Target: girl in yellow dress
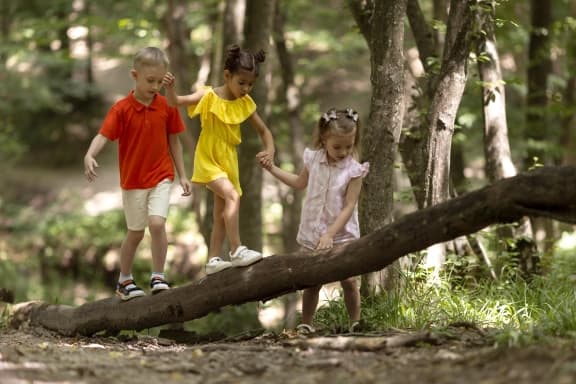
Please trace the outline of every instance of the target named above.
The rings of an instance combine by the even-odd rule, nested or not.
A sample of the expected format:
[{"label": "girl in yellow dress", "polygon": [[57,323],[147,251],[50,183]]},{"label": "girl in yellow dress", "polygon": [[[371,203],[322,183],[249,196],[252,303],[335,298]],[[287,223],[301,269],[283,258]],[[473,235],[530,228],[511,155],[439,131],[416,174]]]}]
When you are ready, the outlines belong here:
[{"label": "girl in yellow dress", "polygon": [[[167,73],[163,80],[168,101],[171,105],[186,106],[189,117],[200,116],[201,131],[195,152],[192,182],[204,185],[214,193],[214,219],[209,248],[209,260],[206,266],[206,274],[212,274],[234,266],[249,266],[262,258],[262,254],[242,245],[239,233],[239,208],[241,192],[238,161],[236,146],[241,143],[240,124],[247,120],[260,136],[264,149],[256,155],[257,159],[264,168],[271,167],[275,151],[272,134],[256,111],[256,105],[249,95],[258,76],[259,66],[265,59],[265,53],[261,50],[255,54],[242,50],[238,45],[231,45],[227,51],[224,68],[224,84],[214,88],[206,86],[189,95],[177,95],[174,88],[175,79],[172,73]],[[230,261],[225,261],[219,257],[226,236],[230,244]]]}]

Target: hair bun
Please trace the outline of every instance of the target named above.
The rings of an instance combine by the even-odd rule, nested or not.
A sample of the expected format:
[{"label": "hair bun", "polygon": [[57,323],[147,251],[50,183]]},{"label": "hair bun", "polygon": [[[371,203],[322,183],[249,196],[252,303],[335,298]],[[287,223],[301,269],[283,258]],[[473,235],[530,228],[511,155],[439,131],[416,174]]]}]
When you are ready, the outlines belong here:
[{"label": "hair bun", "polygon": [[258,51],[253,55],[256,62],[261,63],[265,61],[266,56],[266,52],[262,49],[261,49]]}]

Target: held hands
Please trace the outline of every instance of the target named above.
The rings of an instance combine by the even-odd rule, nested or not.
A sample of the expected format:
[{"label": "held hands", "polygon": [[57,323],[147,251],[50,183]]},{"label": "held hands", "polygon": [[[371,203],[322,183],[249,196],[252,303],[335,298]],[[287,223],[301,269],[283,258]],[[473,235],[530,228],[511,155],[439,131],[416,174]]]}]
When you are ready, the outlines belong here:
[{"label": "held hands", "polygon": [[273,154],[267,151],[260,151],[256,156],[257,159],[260,164],[264,169],[269,170],[272,168],[273,164]]},{"label": "held hands", "polygon": [[174,75],[170,72],[167,72],[163,78],[162,81],[163,86],[166,88],[173,88],[175,83],[175,79]]},{"label": "held hands", "polygon": [[87,180],[90,182],[94,181],[97,177],[96,168],[100,167],[99,166],[97,162],[94,158],[95,157],[89,156],[88,155],[84,157],[84,174]]},{"label": "held hands", "polygon": [[318,243],[316,247],[317,250],[321,250],[330,249],[333,247],[333,238],[331,235],[324,233],[320,238]]},{"label": "held hands", "polygon": [[182,179],[180,179],[180,184],[182,188],[183,191],[182,196],[190,196],[191,194],[191,190],[192,186],[190,180],[186,178]]}]

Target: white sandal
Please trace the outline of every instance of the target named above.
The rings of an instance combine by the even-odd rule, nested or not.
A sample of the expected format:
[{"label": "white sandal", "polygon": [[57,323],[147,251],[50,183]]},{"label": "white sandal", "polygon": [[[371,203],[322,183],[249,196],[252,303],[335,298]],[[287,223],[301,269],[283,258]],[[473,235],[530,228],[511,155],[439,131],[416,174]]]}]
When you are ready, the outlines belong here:
[{"label": "white sandal", "polygon": [[310,325],[309,324],[301,323],[296,328],[297,333],[300,335],[304,335],[304,336],[313,334],[314,332],[315,334],[315,329]]}]

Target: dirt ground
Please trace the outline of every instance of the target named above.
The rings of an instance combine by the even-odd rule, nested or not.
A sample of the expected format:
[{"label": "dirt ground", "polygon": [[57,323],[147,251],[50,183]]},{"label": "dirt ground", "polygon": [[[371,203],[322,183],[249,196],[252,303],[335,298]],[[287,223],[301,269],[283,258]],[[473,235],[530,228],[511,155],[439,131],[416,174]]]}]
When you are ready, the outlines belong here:
[{"label": "dirt ground", "polygon": [[521,383],[525,384],[556,383],[568,384],[576,382],[576,344],[558,341],[552,345],[517,348],[496,348],[484,331],[460,327],[437,332],[389,332],[385,334],[360,334],[303,336],[290,332],[275,334],[261,334],[257,337],[230,339],[206,343],[179,343],[167,338],[137,335],[115,338],[63,338],[41,329],[7,330],[0,331],[0,384],[45,383],[145,383],[149,384],[162,383],[292,383],[296,384],[319,383],[401,383],[405,384],[440,383]]}]

